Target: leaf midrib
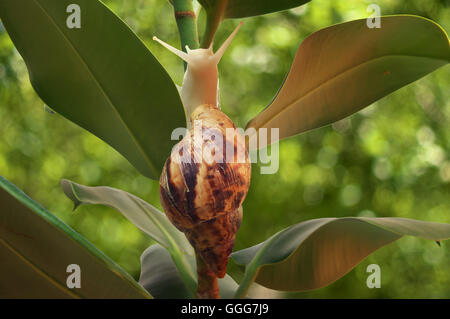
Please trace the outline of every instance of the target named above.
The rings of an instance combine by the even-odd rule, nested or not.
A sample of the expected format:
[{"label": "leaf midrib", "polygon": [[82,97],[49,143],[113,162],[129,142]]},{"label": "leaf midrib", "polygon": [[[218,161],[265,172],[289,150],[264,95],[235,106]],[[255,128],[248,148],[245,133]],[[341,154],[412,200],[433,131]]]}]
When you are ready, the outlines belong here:
[{"label": "leaf midrib", "polygon": [[16,248],[14,247],[4,239],[0,239],[0,243],[2,243],[6,248],[20,259],[32,269],[32,270],[52,284],[53,286],[62,291],[69,296],[76,299],[81,299],[82,297],[74,291],[72,291],[67,288],[61,283],[56,279],[51,276],[40,267],[34,263]]},{"label": "leaf midrib", "polygon": [[175,240],[166,230],[156,218],[143,207],[139,200],[128,194],[127,193],[128,198],[130,198],[134,203],[138,205],[147,217],[151,220],[162,235],[167,241],[167,243],[163,243],[160,241],[157,242],[166,249],[168,250],[172,249],[176,249],[178,246]]},{"label": "leaf midrib", "polygon": [[[235,262],[240,265],[248,265],[256,260],[257,263],[261,257],[263,253],[260,251],[264,251],[270,248],[270,246],[279,239],[279,237],[289,230],[293,227],[297,226],[298,224],[292,226],[280,231],[269,238],[266,242],[255,254],[248,264],[242,264]],[[316,227],[312,232],[299,243],[295,249],[285,257],[280,260],[276,262],[268,263],[263,263],[259,264],[259,268],[266,265],[270,265],[284,262],[286,260],[291,257],[292,254],[301,246],[303,242],[307,240],[313,233],[329,223],[334,221],[339,218],[320,218],[324,220],[324,222]]]},{"label": "leaf midrib", "polygon": [[39,2],[38,0],[33,0],[42,11],[49,19],[56,29],[62,36],[66,41],[72,49],[83,65],[92,79],[99,89],[101,93],[104,97],[106,99],[107,103],[116,115],[121,123],[125,128],[132,140],[143,157],[152,170],[155,175],[158,175],[158,171],[155,167],[134,135],[129,127],[125,122],[122,117],[120,113],[114,106],[111,99],[95,76],[94,73],[87,63],[64,32],[60,29],[57,23]]},{"label": "leaf midrib", "polygon": [[[258,129],[263,127],[267,124],[279,117],[284,112],[288,109],[300,102],[307,97],[327,84],[346,74],[363,65],[371,63],[381,59],[397,56],[398,57],[412,57],[430,59],[444,62],[444,64],[448,63],[447,61],[440,59],[432,57],[424,56],[408,55],[396,54],[389,54],[391,55],[386,55],[365,61],[354,66],[348,69],[343,72],[338,73],[327,80],[321,83],[316,87],[310,90],[303,95],[286,106],[282,108],[266,121],[256,127]],[[270,108],[275,102],[276,97],[271,104],[262,112],[264,112]],[[277,96],[281,93],[281,89],[277,95]]]},{"label": "leaf midrib", "polygon": [[[324,223],[320,225],[306,237],[302,240],[300,244],[288,254],[285,258],[275,262],[262,264],[261,263],[260,267],[269,266],[273,266],[284,263],[291,259],[301,249],[302,245],[306,242],[318,231],[324,227],[332,223],[345,220],[360,221],[371,225],[380,229],[391,233],[400,237],[391,241],[392,242],[397,240],[405,236],[405,235],[388,229],[366,221],[357,217],[344,217],[342,218],[332,218]],[[386,243],[382,246],[376,249],[377,250],[387,245]]]},{"label": "leaf midrib", "polygon": [[126,281],[128,285],[139,291],[143,296],[148,297],[148,293],[137,283],[134,280],[130,275],[123,270],[113,261],[101,251],[94,246],[82,236],[73,230],[71,227],[64,223],[58,218],[50,213],[42,206],[31,198],[21,190],[0,175],[0,188],[2,188],[19,202],[26,207],[32,212],[36,214],[62,234],[74,243],[83,249],[100,264],[106,266],[108,270],[113,272],[113,273]]}]

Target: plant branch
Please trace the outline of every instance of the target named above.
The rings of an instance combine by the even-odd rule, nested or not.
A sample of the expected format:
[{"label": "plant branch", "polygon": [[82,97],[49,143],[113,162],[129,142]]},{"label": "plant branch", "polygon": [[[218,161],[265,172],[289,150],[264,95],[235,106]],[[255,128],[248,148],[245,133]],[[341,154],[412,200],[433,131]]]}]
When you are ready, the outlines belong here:
[{"label": "plant branch", "polygon": [[[192,0],[173,0],[174,14],[179,32],[181,45],[181,49],[186,52],[186,45],[191,49],[199,49],[199,43],[197,27],[197,21],[195,12],[193,10]],[[185,70],[187,66],[185,62]]]},{"label": "plant branch", "polygon": [[218,281],[216,276],[209,267],[205,263],[200,255],[196,253],[197,266],[198,282],[198,286],[196,296],[200,299],[220,299],[219,292]]},{"label": "plant branch", "polygon": [[251,285],[254,281],[256,278],[259,271],[260,270],[256,270],[250,265],[246,267],[245,271],[244,276],[240,284],[233,297],[235,299],[241,299],[245,298]]},{"label": "plant branch", "polygon": [[219,26],[222,21],[225,10],[228,0],[218,0],[216,4],[212,7],[207,9],[207,17],[206,26],[202,41],[201,48],[208,48],[214,40],[214,37]]},{"label": "plant branch", "polygon": [[191,297],[193,298],[195,295],[195,290],[197,286],[197,284],[190,269],[189,265],[183,254],[178,250],[180,249],[176,249],[174,254],[172,249],[171,252],[171,256],[180,275],[183,280],[186,284],[188,288]]}]

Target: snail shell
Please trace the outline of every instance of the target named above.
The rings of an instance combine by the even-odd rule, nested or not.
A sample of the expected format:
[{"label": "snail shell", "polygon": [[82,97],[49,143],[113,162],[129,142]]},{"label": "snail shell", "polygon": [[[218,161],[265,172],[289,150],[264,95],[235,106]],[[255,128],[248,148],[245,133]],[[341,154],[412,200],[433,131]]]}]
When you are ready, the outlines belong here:
[{"label": "snail shell", "polygon": [[236,233],[240,226],[242,218],[242,203],[246,196],[250,184],[251,166],[243,135],[236,128],[231,120],[214,105],[206,104],[197,107],[191,115],[191,128],[184,138],[174,147],[170,156],[165,163],[160,179],[160,199],[167,216],[176,227],[184,233],[196,251],[217,277],[222,278],[225,274],[227,263],[233,248]]}]

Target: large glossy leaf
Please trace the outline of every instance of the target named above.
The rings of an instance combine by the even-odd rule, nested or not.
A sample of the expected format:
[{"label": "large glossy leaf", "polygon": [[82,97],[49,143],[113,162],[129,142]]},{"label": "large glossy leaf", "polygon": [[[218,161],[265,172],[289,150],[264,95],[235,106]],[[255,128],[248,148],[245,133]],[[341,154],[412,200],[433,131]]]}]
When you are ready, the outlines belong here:
[{"label": "large glossy leaf", "polygon": [[62,187],[64,192],[75,204],[75,208],[83,204],[105,205],[113,208],[118,211],[132,222],[136,226],[169,251],[184,279],[188,281],[192,292],[195,291],[195,274],[189,264],[188,256],[194,256],[193,248],[187,240],[184,234],[174,227],[164,214],[153,206],[141,199],[133,195],[121,190],[109,187],[90,187],[81,185],[67,180],[62,180]]},{"label": "large glossy leaf", "polygon": [[[169,254],[166,249],[157,244],[151,246],[145,250],[141,257],[141,273],[139,283],[143,286],[156,298],[172,298],[176,299],[191,298],[190,292],[179,273]],[[238,287],[237,283],[228,275],[223,278],[218,280],[220,293],[221,298],[232,298]],[[189,263],[194,273],[196,273],[195,258],[189,255]]]},{"label": "large glossy leaf", "polygon": [[157,179],[173,144],[170,138],[172,129],[185,126],[182,104],[177,89],[167,73],[145,46],[125,24],[98,0],[76,0],[81,10],[81,29],[71,29],[67,27],[66,21],[71,13],[66,13],[67,7],[75,1],[69,0],[0,0],[0,17],[13,42],[27,64],[32,85],[44,102],[57,112],[96,135],[112,146],[133,164],[140,172],[148,177]]},{"label": "large glossy leaf", "polygon": [[299,49],[283,85],[270,105],[247,124],[247,128],[269,128],[279,128],[279,139],[284,138],[337,121],[355,112],[390,93],[418,79],[444,65],[450,61],[450,50],[448,37],[440,26],[429,20],[415,16],[389,16],[381,18],[381,28],[368,28],[364,19],[335,25],[318,31],[304,40]]},{"label": "large glossy leaf", "polygon": [[280,11],[297,7],[311,1],[311,0],[241,0],[198,0],[206,9],[212,8],[220,1],[226,1],[226,8],[224,14],[224,18],[241,18],[265,14]]},{"label": "large glossy leaf", "polygon": [[232,253],[232,257],[237,264],[246,265],[246,271],[243,281],[244,285],[240,289],[239,296],[243,295],[251,282],[256,278],[256,282],[269,288],[288,291],[300,291],[320,288],[333,282],[347,273],[368,255],[378,249],[400,238],[404,235],[409,235],[438,241],[450,238],[450,224],[446,224],[420,221],[402,218],[325,218],[311,220],[294,225],[276,234],[264,242],[252,247]]},{"label": "large glossy leaf", "polygon": [[[0,176],[0,298],[152,298],[149,294],[128,274],[79,234],[21,191],[15,186]],[[68,277],[71,273],[65,272],[70,264],[79,264],[81,271],[81,288],[68,289],[66,282]]]},{"label": "large glossy leaf", "polygon": [[121,190],[109,187],[102,186],[94,187],[85,186],[66,180],[62,180],[62,186],[64,193],[75,203],[75,208],[83,204],[106,205],[120,212],[136,226],[147,234],[153,239],[163,246],[168,249],[174,246],[178,247],[186,254],[194,255],[193,249],[182,232],[175,228],[163,213],[150,204],[139,198],[131,194]]}]

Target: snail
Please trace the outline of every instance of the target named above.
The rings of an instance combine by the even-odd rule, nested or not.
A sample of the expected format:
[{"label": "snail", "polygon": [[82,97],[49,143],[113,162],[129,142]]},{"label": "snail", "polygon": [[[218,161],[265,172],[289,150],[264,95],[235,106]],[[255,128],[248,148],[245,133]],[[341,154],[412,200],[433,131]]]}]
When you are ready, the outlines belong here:
[{"label": "snail", "polygon": [[187,69],[180,92],[188,121],[188,132],[180,142],[173,147],[172,151],[163,168],[160,178],[160,199],[165,212],[171,222],[184,233],[196,252],[214,275],[219,278],[224,278],[229,257],[232,251],[236,233],[240,226],[242,218],[242,204],[249,188],[251,172],[251,165],[244,137],[229,118],[218,107],[218,79],[217,64],[239,28],[240,24],[216,53],[212,53],[212,48],[191,50],[187,47],[187,53],[178,50],[154,37],[157,41],[187,62]]}]

